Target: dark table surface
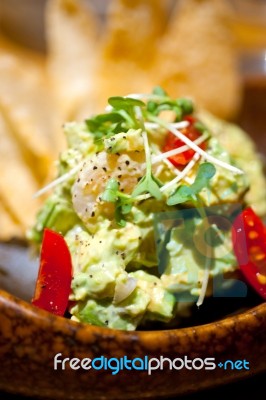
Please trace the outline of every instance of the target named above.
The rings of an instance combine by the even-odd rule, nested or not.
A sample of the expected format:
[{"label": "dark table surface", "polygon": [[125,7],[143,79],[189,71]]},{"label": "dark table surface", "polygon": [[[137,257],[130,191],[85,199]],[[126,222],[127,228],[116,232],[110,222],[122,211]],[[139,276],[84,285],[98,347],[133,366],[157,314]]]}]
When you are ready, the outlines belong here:
[{"label": "dark table surface", "polygon": [[[254,392],[261,394],[265,392],[266,373],[250,377],[239,381],[214,388],[213,389],[205,390],[191,394],[182,396],[168,398],[163,400],[193,400],[204,397],[206,399],[223,400],[227,398],[231,398],[232,392],[237,393],[237,398],[240,398],[242,394],[244,398],[248,398],[248,396],[254,396]],[[34,400],[34,399],[26,397],[15,395],[8,394],[0,391],[0,399],[3,400]],[[157,400],[152,398],[146,400]],[[138,400],[142,399],[138,397]],[[92,398],[87,400],[93,400]]]}]

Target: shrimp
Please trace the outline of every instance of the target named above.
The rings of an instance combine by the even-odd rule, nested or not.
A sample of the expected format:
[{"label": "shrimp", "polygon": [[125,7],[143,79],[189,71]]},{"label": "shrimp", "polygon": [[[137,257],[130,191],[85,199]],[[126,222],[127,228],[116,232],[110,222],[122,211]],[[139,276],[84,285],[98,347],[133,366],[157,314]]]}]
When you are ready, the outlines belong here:
[{"label": "shrimp", "polygon": [[105,189],[107,182],[110,178],[115,178],[119,183],[120,190],[126,194],[130,194],[144,173],[145,157],[144,151],[138,152],[132,152],[120,154],[111,154],[103,151],[94,155],[89,159],[84,162],[78,174],[72,189],[72,200],[74,209],[79,217],[92,234],[96,231],[95,223],[100,221],[107,220],[112,221],[114,218],[114,213],[115,209],[114,204],[102,201],[101,195]]}]

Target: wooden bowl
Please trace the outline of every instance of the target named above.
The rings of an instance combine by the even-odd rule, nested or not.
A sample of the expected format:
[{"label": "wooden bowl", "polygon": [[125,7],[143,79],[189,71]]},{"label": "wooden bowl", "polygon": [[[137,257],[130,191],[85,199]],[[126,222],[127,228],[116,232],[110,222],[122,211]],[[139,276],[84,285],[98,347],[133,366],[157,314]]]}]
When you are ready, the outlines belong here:
[{"label": "wooden bowl", "polygon": [[[234,315],[218,318],[219,308],[212,311],[217,314],[216,321],[176,329],[128,332],[90,326],[55,316],[32,306],[27,302],[4,291],[0,291],[0,389],[7,392],[51,399],[100,400],[106,399],[111,400],[145,398],[163,398],[169,396],[177,396],[228,383],[262,372],[266,372],[266,303],[255,303]],[[65,369],[54,369],[54,356],[59,353],[63,354],[60,358],[87,358],[112,357],[133,359],[137,357],[142,358],[164,357],[173,360],[177,358],[187,360],[214,358],[215,368],[211,370],[199,369],[169,369],[167,359],[163,370],[156,369],[149,375],[147,370],[130,370],[124,369],[115,374],[109,369],[72,370],[67,362]],[[266,153],[265,130],[266,100],[266,78],[258,82],[249,81],[245,89],[243,106],[238,121],[253,137],[261,152]],[[176,365],[182,365],[180,359]],[[236,301],[231,299],[232,304]]]},{"label": "wooden bowl", "polygon": [[[8,392],[52,399],[71,399],[80,400],[92,398],[96,400],[107,399],[111,400],[145,398],[161,398],[188,393],[234,381],[266,370],[266,303],[258,305],[249,310],[213,323],[192,327],[159,331],[139,331],[133,332],[119,331],[86,325],[53,315],[38,309],[4,291],[0,291],[0,389]],[[215,366],[214,370],[196,369],[190,370],[185,368],[169,370],[166,360],[164,370],[157,369],[148,374],[148,370],[122,370],[115,374],[110,370],[87,370],[72,370],[67,362],[63,371],[58,363],[58,369],[54,370],[54,356],[59,353],[63,354],[58,358],[95,358],[103,356],[109,359],[113,357],[122,358],[126,355],[128,359],[163,356],[172,360],[179,358],[188,360],[214,358]],[[177,361],[177,368],[181,367],[182,361]],[[198,360],[195,365],[199,367],[203,364]],[[243,366],[244,360],[249,370]],[[242,360],[237,365],[236,360]]]}]

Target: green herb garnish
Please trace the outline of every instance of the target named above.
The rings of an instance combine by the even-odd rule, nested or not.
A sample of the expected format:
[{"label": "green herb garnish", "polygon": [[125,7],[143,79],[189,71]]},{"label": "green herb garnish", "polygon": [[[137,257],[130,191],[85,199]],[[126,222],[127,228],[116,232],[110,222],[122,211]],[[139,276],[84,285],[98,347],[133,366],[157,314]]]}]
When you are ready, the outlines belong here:
[{"label": "green herb garnish", "polygon": [[114,178],[111,178],[107,183],[106,187],[101,197],[103,201],[109,202],[115,204],[115,217],[116,221],[119,226],[125,226],[126,222],[124,218],[124,215],[129,213],[131,211],[132,207],[132,203],[133,199],[132,200],[131,196],[125,194],[120,191],[119,190],[119,185],[118,181]]},{"label": "green herb garnish", "polygon": [[167,203],[169,206],[180,204],[189,201],[194,200],[196,195],[201,192],[202,189],[209,186],[209,182],[216,173],[216,169],[213,164],[206,162],[199,166],[198,172],[194,182],[191,186],[182,185],[178,187],[176,191],[168,198]]},{"label": "green herb garnish", "polygon": [[135,188],[132,193],[132,196],[135,197],[145,193],[149,193],[150,195],[154,197],[158,200],[162,200],[162,194],[160,190],[160,182],[153,176],[152,171],[151,157],[149,145],[146,132],[143,132],[143,137],[144,145],[146,160],[146,173],[139,182]]},{"label": "green herb garnish", "polygon": [[145,103],[140,100],[128,97],[124,97],[116,96],[115,97],[111,97],[108,99],[108,103],[115,109],[128,109],[135,106],[144,107],[146,106]]}]

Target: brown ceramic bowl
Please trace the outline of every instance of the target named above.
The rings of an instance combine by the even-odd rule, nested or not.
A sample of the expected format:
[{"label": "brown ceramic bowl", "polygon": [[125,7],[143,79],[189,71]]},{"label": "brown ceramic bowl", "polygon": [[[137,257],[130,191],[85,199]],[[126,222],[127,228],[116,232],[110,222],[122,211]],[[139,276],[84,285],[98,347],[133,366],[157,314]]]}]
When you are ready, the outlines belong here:
[{"label": "brown ceramic bowl", "polygon": [[[237,380],[266,370],[266,304],[261,304],[241,313],[213,323],[193,327],[160,331],[144,331],[132,332],[118,331],[81,324],[60,317],[56,317],[44,311],[39,310],[5,292],[0,292],[0,389],[10,392],[34,396],[41,396],[53,399],[71,399],[80,400],[91,399],[100,400],[107,399],[111,400],[145,398],[160,398],[192,392]],[[180,370],[154,370],[150,376],[146,371],[123,370],[113,376],[110,370],[92,370],[87,371],[73,370],[67,366],[65,370],[54,370],[54,356],[58,353],[62,353],[62,358],[71,358],[120,357],[127,355],[128,359],[165,356],[171,359],[187,357],[189,359],[214,357],[217,367],[213,370],[189,370],[184,368]],[[231,363],[228,367],[229,371],[219,367],[218,363],[228,360],[248,360],[250,369],[232,369]]]}]

